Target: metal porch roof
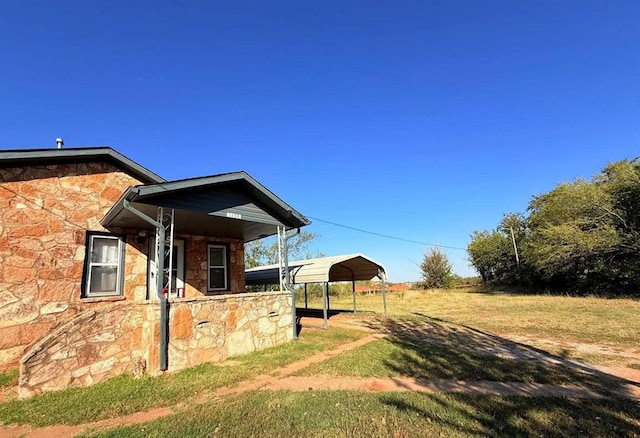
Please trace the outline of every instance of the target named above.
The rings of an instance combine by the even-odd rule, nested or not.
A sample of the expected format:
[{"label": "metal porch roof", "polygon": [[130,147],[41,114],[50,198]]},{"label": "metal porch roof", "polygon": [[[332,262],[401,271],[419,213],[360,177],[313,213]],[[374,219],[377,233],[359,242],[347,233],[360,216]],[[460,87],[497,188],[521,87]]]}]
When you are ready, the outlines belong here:
[{"label": "metal porch roof", "polygon": [[[350,254],[289,262],[289,269],[292,275],[292,282],[296,284],[347,281],[370,280],[377,276],[380,270],[386,275],[386,271],[383,265],[361,254]],[[279,266],[275,264],[252,268],[245,271],[245,281],[247,285],[279,284]]]},{"label": "metal porch roof", "polygon": [[129,187],[107,213],[101,222],[106,228],[115,227],[141,229],[152,229],[151,225],[124,208],[124,200],[129,201],[133,207],[155,220],[157,213],[157,206],[175,210],[175,232],[196,235],[239,239],[249,241],[276,234],[276,227],[297,228],[307,225],[311,222],[250,176],[244,171],[211,176]]}]

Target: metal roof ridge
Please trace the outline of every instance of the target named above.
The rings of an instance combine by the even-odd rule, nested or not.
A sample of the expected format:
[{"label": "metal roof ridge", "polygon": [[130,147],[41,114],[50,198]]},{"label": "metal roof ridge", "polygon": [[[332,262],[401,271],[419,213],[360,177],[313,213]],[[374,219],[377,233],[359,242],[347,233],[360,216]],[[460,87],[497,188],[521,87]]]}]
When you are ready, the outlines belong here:
[{"label": "metal roof ridge", "polygon": [[205,175],[194,177],[183,178],[172,180],[167,180],[157,183],[141,184],[135,187],[142,187],[156,185],[170,184],[200,180],[210,179],[220,177],[234,175],[249,175],[244,171],[235,171],[231,172],[227,172],[216,174]]},{"label": "metal roof ridge", "polygon": [[[336,260],[347,261],[353,259],[357,257],[361,257],[381,267],[386,273],[386,269],[383,264],[380,263],[376,260],[361,253],[353,253],[351,254],[338,255],[332,256],[320,257],[308,259],[302,259],[288,262],[289,267],[296,267],[317,262],[323,260]],[[269,264],[246,269],[245,272],[254,272],[262,270],[266,270],[270,269],[279,268],[279,264]]]}]

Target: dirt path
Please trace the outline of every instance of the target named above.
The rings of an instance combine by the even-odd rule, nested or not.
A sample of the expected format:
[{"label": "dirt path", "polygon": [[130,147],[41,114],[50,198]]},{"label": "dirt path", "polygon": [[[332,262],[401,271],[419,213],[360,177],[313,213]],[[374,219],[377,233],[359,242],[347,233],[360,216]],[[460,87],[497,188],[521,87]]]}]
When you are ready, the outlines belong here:
[{"label": "dirt path", "polygon": [[298,377],[293,376],[280,379],[260,389],[265,390],[286,390],[297,391],[326,390],[331,391],[352,390],[374,392],[411,392],[434,393],[468,393],[509,396],[546,397],[599,398],[604,398],[603,394],[590,389],[575,385],[561,386],[531,383],[511,382],[479,381],[423,380],[405,377],[389,378],[367,378],[310,376]]}]

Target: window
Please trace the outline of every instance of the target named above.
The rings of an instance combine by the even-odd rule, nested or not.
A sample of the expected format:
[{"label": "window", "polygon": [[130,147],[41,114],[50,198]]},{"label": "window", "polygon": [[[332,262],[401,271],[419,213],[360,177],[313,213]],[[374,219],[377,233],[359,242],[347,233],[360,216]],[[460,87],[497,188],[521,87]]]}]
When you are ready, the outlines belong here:
[{"label": "window", "polygon": [[85,297],[113,296],[122,294],[123,286],[123,276],[124,254],[125,245],[123,236],[108,234],[87,232],[87,245],[85,273],[84,294]]},{"label": "window", "polygon": [[216,245],[210,244],[208,247],[208,291],[228,290],[227,247],[224,245]]}]

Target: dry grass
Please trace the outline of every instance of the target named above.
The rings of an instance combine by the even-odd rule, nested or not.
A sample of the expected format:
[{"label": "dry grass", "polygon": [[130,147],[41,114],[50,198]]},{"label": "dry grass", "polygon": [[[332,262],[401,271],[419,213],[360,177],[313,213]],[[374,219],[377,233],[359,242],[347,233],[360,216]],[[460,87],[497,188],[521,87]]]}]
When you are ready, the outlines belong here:
[{"label": "dry grass", "polygon": [[[568,297],[543,295],[520,295],[503,292],[483,292],[476,289],[451,290],[412,291],[387,293],[387,304],[389,316],[402,319],[427,317],[452,323],[464,325],[495,334],[580,343],[586,343],[618,347],[635,347],[640,344],[640,333],[637,329],[637,316],[640,312],[640,300]],[[357,296],[357,311],[382,312],[382,300],[380,294],[372,295]],[[342,297],[331,297],[330,304],[332,309],[352,310],[352,301],[350,295]],[[309,297],[309,308],[322,308],[321,299]]]}]

